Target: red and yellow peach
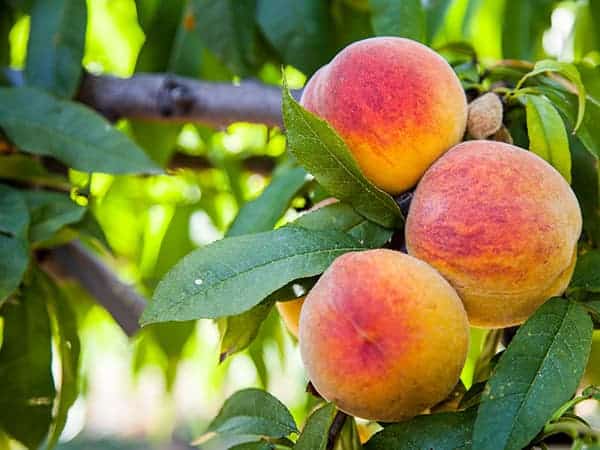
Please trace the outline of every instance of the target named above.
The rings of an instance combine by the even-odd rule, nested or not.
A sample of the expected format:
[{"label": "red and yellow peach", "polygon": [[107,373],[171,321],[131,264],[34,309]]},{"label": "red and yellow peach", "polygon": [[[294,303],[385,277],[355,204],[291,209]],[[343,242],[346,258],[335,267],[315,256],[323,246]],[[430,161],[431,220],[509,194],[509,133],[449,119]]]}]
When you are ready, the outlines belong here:
[{"label": "red and yellow peach", "polygon": [[410,254],[432,265],[452,284],[464,302],[471,324],[482,327],[498,328],[520,324],[548,298],[561,294],[569,283],[575,264],[578,239],[582,228],[582,218],[577,199],[565,179],[548,163],[533,153],[512,145],[490,141],[469,141],[458,145],[444,155],[428,170],[418,185],[410,207],[405,230],[407,249]]},{"label": "red and yellow peach", "polygon": [[444,399],[456,384],[465,361],[469,336],[467,317],[460,299],[452,287],[431,266],[408,255],[388,249],[378,249],[361,252],[352,252],[338,257],[325,272],[307,296],[301,311],[299,333],[301,355],[310,379],[319,393],[347,413],[368,419],[387,421],[397,421],[410,418]]},{"label": "red and yellow peach", "polygon": [[404,191],[415,185],[428,167],[443,153],[462,139],[466,127],[467,109],[465,94],[457,77],[450,66],[440,55],[418,42],[396,37],[378,37],[356,42],[343,49],[331,62],[317,71],[305,86],[301,102],[304,107],[327,121],[345,141],[367,178],[389,193],[396,194]]}]

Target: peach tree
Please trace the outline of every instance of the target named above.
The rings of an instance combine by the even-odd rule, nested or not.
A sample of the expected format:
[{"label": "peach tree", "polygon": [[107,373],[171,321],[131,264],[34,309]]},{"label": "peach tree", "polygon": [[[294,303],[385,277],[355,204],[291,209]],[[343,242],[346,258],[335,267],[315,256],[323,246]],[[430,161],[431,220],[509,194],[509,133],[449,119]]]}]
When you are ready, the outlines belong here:
[{"label": "peach tree", "polygon": [[[135,1],[137,20],[146,38],[128,79],[103,73],[90,55],[88,4],[81,0],[0,0],[0,443],[0,448],[56,446],[81,386],[78,308],[73,283],[108,311],[128,336],[143,335],[156,343],[165,356],[165,373],[170,381],[197,319],[215,320],[221,336],[215,365],[242,351],[260,352],[260,333],[279,312],[300,348],[313,408],[304,423],[297,423],[286,406],[266,390],[251,388],[235,392],[192,446],[204,449],[501,449],[546,448],[559,442],[577,449],[600,447],[600,433],[581,415],[580,402],[600,400],[591,372],[598,361],[590,357],[594,330],[600,327],[600,178],[600,68],[598,64],[600,7],[594,0],[567,2],[575,13],[570,54],[553,59],[542,49],[556,1],[241,0]],[[157,254],[127,253],[128,228],[160,200],[146,201],[135,189],[164,192],[164,179],[186,184],[188,196],[167,199],[169,217]],[[269,136],[252,150],[225,152],[218,129],[239,121],[267,124]],[[187,237],[190,217],[199,208],[226,230],[224,238],[194,245]],[[142,267],[136,289],[115,274],[120,259],[131,258]],[[266,174],[270,183],[249,200],[244,185],[252,172]],[[103,210],[109,188],[122,182],[119,208]],[[16,37],[24,17],[30,22],[20,62]],[[207,144],[203,151],[186,147],[189,126]],[[235,218],[222,213],[222,189],[235,201]],[[303,90],[288,88],[300,70],[309,80]],[[473,339],[475,326],[485,328],[485,339]],[[110,225],[112,213],[131,221]]]}]

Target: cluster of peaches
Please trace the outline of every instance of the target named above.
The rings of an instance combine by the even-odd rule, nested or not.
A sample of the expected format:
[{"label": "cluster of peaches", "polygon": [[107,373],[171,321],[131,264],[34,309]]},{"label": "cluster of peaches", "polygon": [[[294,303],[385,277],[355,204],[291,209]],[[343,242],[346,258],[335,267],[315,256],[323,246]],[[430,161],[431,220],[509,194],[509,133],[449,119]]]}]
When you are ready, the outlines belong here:
[{"label": "cluster of peaches", "polygon": [[290,330],[299,337],[301,355],[310,379],[319,393],[347,413],[367,419],[386,421],[406,420],[440,402],[452,391],[464,366],[469,342],[469,327],[501,328],[521,324],[548,298],[562,294],[571,279],[582,222],[580,207],[568,183],[551,165],[533,153],[513,145],[492,140],[462,140],[466,133],[469,107],[457,75],[441,56],[421,44],[406,39],[385,37],[357,42],[347,47],[310,79],[300,100],[305,108],[328,122],[344,140],[366,177],[381,189],[395,196],[416,187],[405,225],[405,240],[408,254],[386,248],[345,254],[334,261],[305,298],[277,304]]}]

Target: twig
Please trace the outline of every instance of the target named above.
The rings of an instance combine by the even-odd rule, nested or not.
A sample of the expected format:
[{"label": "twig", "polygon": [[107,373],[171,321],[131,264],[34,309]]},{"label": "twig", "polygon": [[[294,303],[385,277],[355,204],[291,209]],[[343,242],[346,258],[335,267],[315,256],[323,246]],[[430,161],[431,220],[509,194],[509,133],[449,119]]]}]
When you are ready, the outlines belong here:
[{"label": "twig", "polygon": [[[171,158],[168,164],[168,168],[172,170],[183,169],[191,169],[199,171],[214,168],[214,164],[206,157],[202,155],[195,156],[182,153],[175,153]],[[244,168],[250,172],[265,175],[271,174],[276,164],[275,158],[261,155],[254,155],[241,160],[241,163]]]},{"label": "twig", "polygon": [[341,411],[338,411],[335,416],[331,426],[328,433],[327,450],[333,450],[336,440],[340,433],[344,425],[348,415]]},{"label": "twig", "polygon": [[138,321],[147,303],[145,299],[140,295],[129,285],[123,282],[98,258],[77,241],[57,247],[49,251],[48,257],[52,265],[57,268],[61,275],[76,279],[113,317],[129,337],[135,334],[139,329]]}]

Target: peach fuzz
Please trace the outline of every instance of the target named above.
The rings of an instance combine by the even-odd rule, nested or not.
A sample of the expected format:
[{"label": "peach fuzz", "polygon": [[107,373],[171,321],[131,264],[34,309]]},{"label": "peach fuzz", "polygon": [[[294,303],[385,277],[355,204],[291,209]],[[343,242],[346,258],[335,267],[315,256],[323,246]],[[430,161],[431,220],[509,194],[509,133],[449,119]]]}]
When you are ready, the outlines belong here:
[{"label": "peach fuzz", "polygon": [[308,82],[303,92],[301,103],[305,108],[324,119],[335,129],[348,146],[365,175],[378,186],[389,193],[397,194],[413,187],[425,171],[439,156],[461,140],[465,131],[467,116],[467,102],[459,80],[450,66],[441,56],[424,45],[408,39],[393,37],[376,37],[353,43],[338,53],[330,63],[318,70]]},{"label": "peach fuzz", "polygon": [[581,212],[576,198],[567,182],[551,165],[533,153],[509,144],[489,141],[469,141],[456,146],[439,159],[426,173],[417,188],[409,210],[405,231],[408,252],[436,268],[455,288],[463,300],[472,326],[499,328],[520,324],[550,297],[562,294],[569,282],[575,265],[577,245],[582,226]]},{"label": "peach fuzz", "polygon": [[307,296],[300,316],[299,339],[301,355],[310,380],[319,393],[346,413],[367,419],[386,421],[400,421],[414,416],[444,399],[451,391],[457,382],[466,357],[469,337],[468,321],[460,299],[452,287],[429,265],[403,253],[385,249],[378,249],[361,252],[351,252],[338,257],[325,272]]}]

